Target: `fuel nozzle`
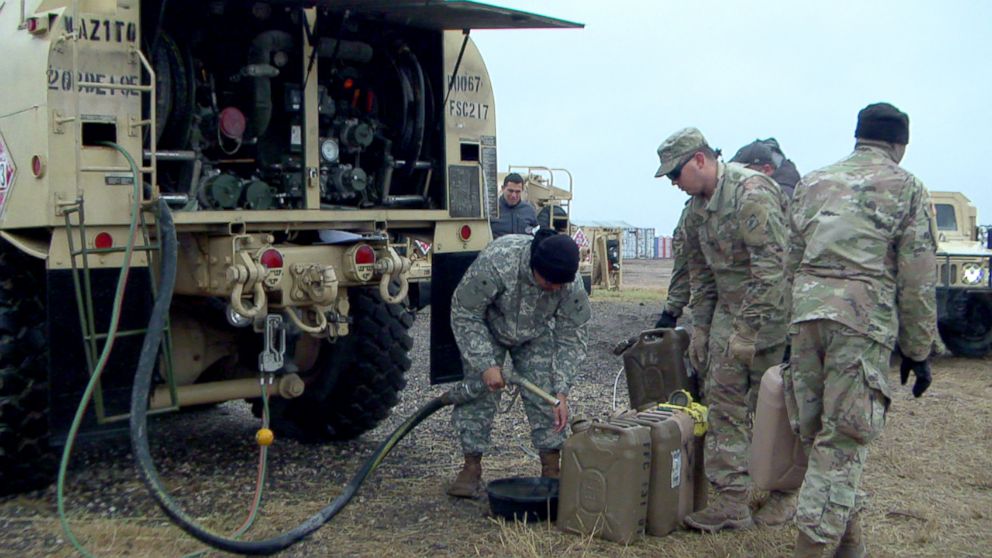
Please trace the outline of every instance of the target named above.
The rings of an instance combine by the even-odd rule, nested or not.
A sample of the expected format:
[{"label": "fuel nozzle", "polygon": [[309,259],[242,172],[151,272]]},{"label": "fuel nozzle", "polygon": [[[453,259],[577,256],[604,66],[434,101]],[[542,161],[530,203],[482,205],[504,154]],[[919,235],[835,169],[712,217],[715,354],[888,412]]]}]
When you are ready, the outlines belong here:
[{"label": "fuel nozzle", "polygon": [[[483,395],[487,389],[480,377],[461,381],[442,395],[440,399],[445,405],[462,404],[473,400]],[[552,406],[556,407],[560,405],[561,401],[528,380],[504,370],[502,374],[506,382],[515,384],[538,396]]]}]

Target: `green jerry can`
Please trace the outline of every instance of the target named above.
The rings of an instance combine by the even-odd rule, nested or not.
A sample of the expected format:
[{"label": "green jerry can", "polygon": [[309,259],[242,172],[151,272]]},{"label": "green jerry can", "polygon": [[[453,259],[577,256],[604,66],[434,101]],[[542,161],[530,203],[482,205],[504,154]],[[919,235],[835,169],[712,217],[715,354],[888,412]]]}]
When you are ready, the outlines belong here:
[{"label": "green jerry can", "polygon": [[557,526],[564,531],[594,536],[625,544],[632,542],[645,533],[651,459],[650,428],[636,424],[616,424],[601,422],[593,422],[567,439],[563,448],[560,478]]},{"label": "green jerry can", "polygon": [[668,401],[670,394],[677,390],[687,390],[695,396],[699,395],[688,374],[685,357],[689,342],[689,335],[683,328],[646,330],[640,333],[622,354],[631,407],[638,410],[645,410],[659,403]]}]

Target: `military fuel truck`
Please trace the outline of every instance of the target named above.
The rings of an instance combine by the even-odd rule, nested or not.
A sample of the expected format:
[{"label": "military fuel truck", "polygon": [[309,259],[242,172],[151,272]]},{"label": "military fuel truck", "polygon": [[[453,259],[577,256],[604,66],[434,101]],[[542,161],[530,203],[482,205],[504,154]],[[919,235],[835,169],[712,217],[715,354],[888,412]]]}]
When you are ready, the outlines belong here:
[{"label": "military fuel truck", "polygon": [[[95,433],[125,427],[134,368],[163,260],[160,227],[165,203],[178,236],[177,281],[150,407],[159,412],[240,399],[258,401],[260,372],[273,375],[272,421],[278,433],[315,441],[353,438],[377,425],[397,402],[410,362],[412,316],[407,304],[428,272],[432,278],[431,382],[459,380],[462,371],[448,320],[451,292],[488,237],[488,218],[498,192],[494,93],[484,62],[469,36],[469,29],[577,27],[569,22],[466,1],[343,0],[9,0],[0,4],[0,71],[5,84],[0,101],[0,489],[5,493],[32,488],[52,478],[52,447],[62,441],[90,376],[102,370],[83,429]],[[430,245],[433,263],[411,272],[412,249]],[[114,289],[123,272],[128,272],[124,291]],[[101,361],[112,338],[109,360]]]},{"label": "military fuel truck", "polygon": [[938,247],[937,255],[938,277],[937,294],[939,331],[946,346],[955,354],[968,357],[980,357],[992,353],[992,277],[990,273],[992,253],[987,232],[977,225],[977,209],[961,192],[931,192],[935,213]]}]

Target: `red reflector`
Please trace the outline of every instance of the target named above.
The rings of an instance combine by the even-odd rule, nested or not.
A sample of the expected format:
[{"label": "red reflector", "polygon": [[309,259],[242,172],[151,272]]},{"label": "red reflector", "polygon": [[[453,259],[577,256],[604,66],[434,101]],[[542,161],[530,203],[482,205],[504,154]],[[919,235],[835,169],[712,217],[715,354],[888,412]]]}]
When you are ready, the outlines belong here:
[{"label": "red reflector", "polygon": [[113,238],[108,232],[102,232],[98,233],[94,239],[94,244],[95,248],[100,249],[107,249],[113,247]]},{"label": "red reflector", "polygon": [[263,252],[259,260],[262,265],[268,269],[280,269],[283,265],[283,256],[278,250],[270,249]]},{"label": "red reflector", "polygon": [[44,172],[44,165],[42,160],[39,155],[34,155],[31,160],[32,170],[33,174],[36,178],[40,178]]},{"label": "red reflector", "polygon": [[38,22],[37,18],[31,18],[27,20],[26,25],[27,30],[31,33],[33,33],[37,30],[39,22]]},{"label": "red reflector", "polygon": [[467,241],[471,238],[472,230],[470,226],[466,224],[462,226],[459,230],[459,236],[462,241]]},{"label": "red reflector", "polygon": [[375,252],[369,245],[363,245],[356,250],[354,257],[355,263],[360,265],[369,264],[374,264],[376,260]]}]

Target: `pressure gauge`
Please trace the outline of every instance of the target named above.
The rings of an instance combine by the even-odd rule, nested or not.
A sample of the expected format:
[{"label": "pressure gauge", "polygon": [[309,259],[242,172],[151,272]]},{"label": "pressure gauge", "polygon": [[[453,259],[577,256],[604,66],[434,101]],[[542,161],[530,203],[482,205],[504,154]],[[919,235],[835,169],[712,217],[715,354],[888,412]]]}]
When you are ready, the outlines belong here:
[{"label": "pressure gauge", "polygon": [[337,143],[334,139],[325,139],[320,146],[320,152],[322,157],[326,162],[330,163],[337,162],[339,155],[339,147]]}]

